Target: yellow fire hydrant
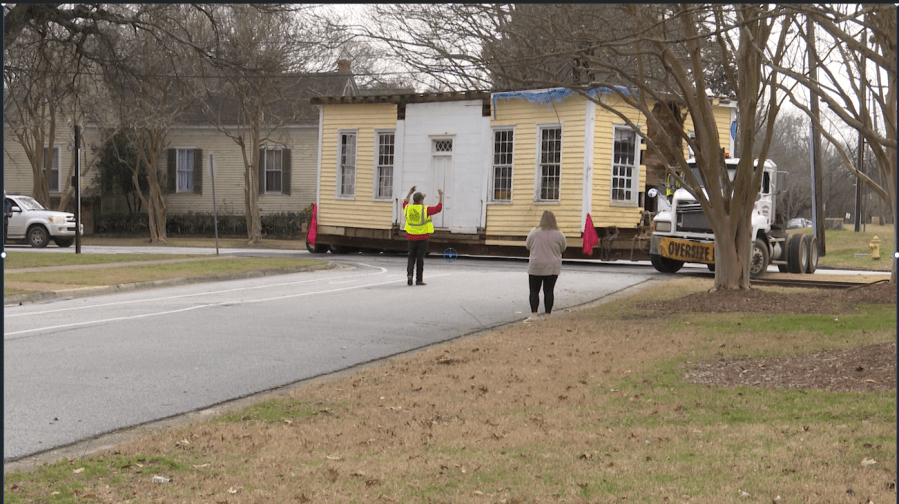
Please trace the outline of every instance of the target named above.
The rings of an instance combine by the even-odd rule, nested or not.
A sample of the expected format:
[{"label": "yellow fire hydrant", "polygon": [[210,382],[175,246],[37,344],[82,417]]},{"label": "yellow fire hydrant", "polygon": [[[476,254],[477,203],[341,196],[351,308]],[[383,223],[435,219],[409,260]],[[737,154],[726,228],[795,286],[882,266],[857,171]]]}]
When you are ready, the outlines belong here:
[{"label": "yellow fire hydrant", "polygon": [[869,244],[869,247],[872,251],[872,260],[880,260],[880,241],[879,237],[875,235],[872,240]]}]

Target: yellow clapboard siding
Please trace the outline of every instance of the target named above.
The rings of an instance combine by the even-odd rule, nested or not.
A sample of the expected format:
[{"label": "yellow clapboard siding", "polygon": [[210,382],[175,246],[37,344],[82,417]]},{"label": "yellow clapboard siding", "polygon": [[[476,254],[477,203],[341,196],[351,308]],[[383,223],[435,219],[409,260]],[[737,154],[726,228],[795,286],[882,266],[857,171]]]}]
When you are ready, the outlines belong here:
[{"label": "yellow clapboard siding", "polygon": [[[391,229],[393,201],[377,201],[373,199],[374,191],[376,132],[396,129],[397,113],[395,104],[354,104],[350,105],[323,105],[325,111],[322,126],[321,172],[318,217],[318,222],[324,225],[378,229]],[[357,134],[355,193],[353,199],[337,199],[336,187],[338,164],[339,133],[353,131]]]},{"label": "yellow clapboard siding", "polygon": [[[496,118],[490,122],[493,127],[513,127],[515,132],[513,147],[513,157],[512,204],[489,205],[487,209],[486,230],[488,235],[526,236],[531,229],[538,224],[543,211],[548,210],[553,212],[561,229],[566,236],[581,232],[581,194],[583,189],[584,155],[585,103],[581,98],[572,96],[549,105],[534,104],[524,100],[498,100],[496,104]],[[535,202],[535,179],[538,175],[537,159],[538,151],[538,127],[553,125],[562,125],[562,137],[560,197],[559,202]]]}]

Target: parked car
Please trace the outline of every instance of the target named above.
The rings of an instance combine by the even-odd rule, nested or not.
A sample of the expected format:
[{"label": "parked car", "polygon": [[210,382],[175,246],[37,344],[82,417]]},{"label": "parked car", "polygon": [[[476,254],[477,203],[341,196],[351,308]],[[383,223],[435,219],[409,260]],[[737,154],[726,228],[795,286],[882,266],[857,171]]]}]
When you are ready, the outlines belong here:
[{"label": "parked car", "polygon": [[787,229],[794,229],[810,227],[813,223],[809,220],[804,218],[796,218],[790,219],[787,223]]},{"label": "parked car", "polygon": [[[12,202],[12,211],[8,221],[7,238],[10,242],[15,241],[25,241],[36,249],[46,247],[51,239],[60,247],[68,247],[75,241],[75,216],[71,213],[48,210],[32,197],[23,195],[7,195],[6,198]],[[83,224],[79,231],[83,233]]]}]

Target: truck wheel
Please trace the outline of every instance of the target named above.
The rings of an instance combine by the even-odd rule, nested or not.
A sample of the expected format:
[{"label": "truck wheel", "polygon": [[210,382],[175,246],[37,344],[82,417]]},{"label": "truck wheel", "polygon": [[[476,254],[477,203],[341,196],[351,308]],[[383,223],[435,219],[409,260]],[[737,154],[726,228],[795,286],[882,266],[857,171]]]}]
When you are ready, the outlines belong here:
[{"label": "truck wheel", "polygon": [[750,278],[758,278],[762,276],[766,273],[769,262],[769,253],[768,248],[764,241],[760,239],[755,239],[752,245],[750,260]]},{"label": "truck wheel", "polygon": [[54,241],[57,246],[62,248],[66,248],[70,246],[74,243],[75,239],[73,238],[55,238]]},{"label": "truck wheel", "polygon": [[668,258],[655,254],[651,254],[651,263],[657,271],[664,273],[675,273],[681,269],[684,263],[683,261],[676,260]]},{"label": "truck wheel", "polygon": [[794,274],[803,273],[807,270],[809,250],[807,241],[803,238],[804,234],[792,234],[789,238],[789,242],[787,254],[788,256],[788,264],[789,272]]},{"label": "truck wheel", "polygon": [[35,225],[29,229],[27,236],[28,243],[34,248],[43,248],[47,246],[49,242],[49,233],[42,225]]},{"label": "truck wheel", "polygon": [[819,256],[818,243],[817,237],[813,235],[803,235],[807,242],[806,244],[808,248],[808,263],[805,272],[812,275],[816,270]]}]

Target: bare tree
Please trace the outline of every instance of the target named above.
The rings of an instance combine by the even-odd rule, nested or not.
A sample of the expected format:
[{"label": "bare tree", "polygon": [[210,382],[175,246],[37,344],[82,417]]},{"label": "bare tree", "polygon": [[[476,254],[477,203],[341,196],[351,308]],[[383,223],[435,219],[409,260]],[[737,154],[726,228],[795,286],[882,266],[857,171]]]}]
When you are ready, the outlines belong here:
[{"label": "bare tree", "polygon": [[206,95],[200,98],[206,116],[220,132],[228,136],[240,148],[244,164],[245,217],[249,244],[262,241],[261,215],[258,201],[260,190],[260,150],[269,143],[277,144],[276,133],[299,119],[302,109],[295,96],[305,96],[306,72],[319,61],[315,54],[325,49],[336,47],[340,32],[310,9],[295,8],[291,10],[261,10],[245,5],[220,6],[212,12],[212,31],[208,34],[212,57],[206,72],[211,76],[195,80]]},{"label": "bare tree", "polygon": [[[45,206],[50,207],[51,170],[54,157],[53,146],[58,128],[65,128],[65,118],[60,117],[65,105],[72,101],[71,74],[64,70],[75,61],[72,53],[58,46],[50,47],[46,34],[30,33],[28,37],[20,37],[17,44],[8,46],[5,52],[4,80],[7,93],[4,104],[4,118],[11,131],[23,148],[31,166],[33,178],[33,197]],[[53,185],[55,190],[61,190],[56,185],[61,178],[57,172]]]},{"label": "bare tree", "polygon": [[[799,87],[784,83],[780,86],[788,95],[791,102],[810,117],[829,144],[835,148],[847,169],[887,204],[893,219],[894,231],[897,224],[897,122],[897,31],[895,6],[887,4],[850,4],[844,5],[814,4],[798,6],[796,21],[790,28],[801,34],[802,48],[817,55],[822,64],[817,75],[809,75],[802,61],[775,62],[766,59],[766,64],[791,78]],[[857,166],[858,158],[852,155],[851,148],[838,131],[854,131],[867,145],[876,162],[877,178]],[[805,90],[815,93],[840,123],[836,125],[826,123],[812,111]],[[806,30],[806,19],[814,23],[817,35],[812,41]],[[891,282],[896,283],[897,265],[893,259]]]},{"label": "bare tree", "polygon": [[[110,57],[119,63],[103,67],[103,73],[107,88],[117,108],[117,123],[130,143],[136,155],[131,166],[131,178],[135,193],[148,214],[148,229],[151,242],[166,242],[167,213],[164,196],[173,181],[161,177],[158,168],[160,161],[159,156],[166,144],[168,132],[179,116],[191,102],[193,93],[183,76],[199,67],[194,53],[182,45],[169,43],[170,39],[160,38],[147,31],[115,30],[105,35],[119,53]],[[195,13],[178,5],[169,5],[165,14],[169,18],[182,17],[181,26],[187,29],[191,21],[198,22]]]},{"label": "bare tree", "polygon": [[[715,289],[745,289],[750,287],[751,215],[763,172],[754,168],[754,153],[761,164],[766,159],[773,127],[783,99],[778,96],[780,73],[762,65],[762,50],[770,61],[780,61],[786,49],[792,12],[779,6],[666,4],[662,5],[624,5],[562,4],[527,6],[457,4],[426,6],[404,4],[377,7],[378,23],[367,34],[389,45],[402,60],[440,85],[485,88],[497,83],[517,87],[565,87],[575,90],[640,132],[627,113],[587,92],[598,87],[614,94],[629,109],[639,109],[651,134],[644,135],[650,154],[660,159],[670,175],[679,167],[684,175],[678,181],[698,199],[716,236]],[[731,90],[741,112],[737,130],[740,162],[733,181],[728,176],[713,107],[714,91]],[[683,144],[692,146],[702,183],[688,169]],[[754,121],[757,110],[766,118],[766,130],[758,137]],[[695,136],[690,136],[682,127],[685,116],[692,119]]]}]

